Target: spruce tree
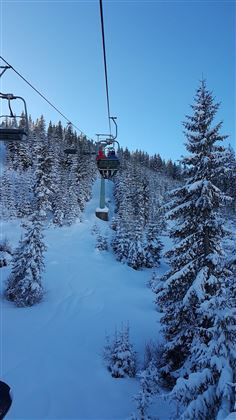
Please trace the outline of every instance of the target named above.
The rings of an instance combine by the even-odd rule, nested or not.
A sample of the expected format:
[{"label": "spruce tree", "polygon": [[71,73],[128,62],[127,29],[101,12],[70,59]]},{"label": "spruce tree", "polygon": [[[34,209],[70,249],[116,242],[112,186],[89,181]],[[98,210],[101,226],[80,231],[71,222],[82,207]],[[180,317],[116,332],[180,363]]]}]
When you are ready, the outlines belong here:
[{"label": "spruce tree", "polygon": [[144,248],[143,241],[142,229],[139,223],[139,222],[136,221],[130,224],[131,228],[132,238],[130,241],[129,250],[127,257],[127,262],[129,266],[136,270],[146,266],[145,252]]},{"label": "spruce tree", "polygon": [[1,190],[1,213],[3,218],[6,219],[12,219],[16,217],[17,213],[16,209],[15,190],[15,174],[13,170],[9,170],[5,169],[3,172],[1,179],[0,192]]},{"label": "spruce tree", "polygon": [[232,198],[232,200],[230,204],[230,208],[235,211],[236,209],[236,158],[235,153],[232,147],[228,147],[226,150],[227,156],[227,161],[225,167],[225,171],[223,175],[220,179],[218,177],[216,180],[216,185],[220,188],[228,195]]},{"label": "spruce tree", "polygon": [[[214,418],[220,409],[223,397],[217,394],[217,378],[214,374],[214,368],[209,361],[210,357],[208,352],[206,367],[209,371],[204,380],[199,373],[201,366],[206,369],[204,363],[201,365],[201,355],[207,354],[206,347],[213,342],[220,344],[221,339],[214,336],[216,322],[218,322],[218,334],[222,337],[224,325],[217,321],[217,308],[220,304],[220,292],[222,287],[226,287],[225,293],[229,293],[228,284],[229,273],[222,264],[223,256],[221,245],[222,239],[226,234],[219,212],[220,207],[225,203],[226,197],[214,184],[214,180],[223,173],[227,157],[224,149],[218,142],[224,140],[227,136],[219,134],[223,122],[213,125],[213,121],[219,106],[214,100],[211,92],[207,90],[205,81],[202,81],[196,93],[192,116],[187,116],[187,120],[184,124],[187,141],[186,147],[190,155],[183,159],[185,170],[186,181],[185,185],[173,191],[171,195],[172,200],[169,204],[168,218],[175,221],[175,225],[170,229],[170,235],[174,241],[174,246],[167,254],[171,267],[170,271],[164,276],[155,291],[157,295],[156,300],[164,314],[162,319],[163,331],[166,341],[161,360],[161,376],[167,386],[174,387],[177,378],[182,378],[176,383],[177,388],[181,380],[186,381],[185,394],[190,395],[192,399],[196,401],[201,398],[205,402],[205,414],[201,414],[204,406],[194,413],[197,419]],[[189,402],[183,396],[183,418],[189,418],[186,409]],[[232,358],[226,355],[227,362],[233,371]],[[175,387],[171,393],[175,397],[177,392]],[[211,344],[210,352],[212,356],[214,352]],[[214,387],[210,376],[214,377]]]},{"label": "spruce tree", "polygon": [[144,248],[145,262],[146,267],[150,268],[159,266],[160,257],[160,254],[163,247],[163,245],[159,238],[160,232],[160,228],[159,223],[158,223],[154,221],[150,221],[147,227],[145,238]]},{"label": "spruce tree", "polygon": [[107,336],[107,343],[104,348],[104,359],[106,363],[108,369],[112,376],[115,378],[134,377],[136,372],[136,358],[133,346],[130,342],[129,333],[129,326],[127,325],[124,327],[123,325],[120,331],[116,331],[114,337],[112,344]]},{"label": "spruce tree", "polygon": [[36,203],[36,208],[39,213],[41,220],[45,220],[48,214],[52,209],[53,185],[51,167],[52,169],[52,161],[51,156],[48,152],[48,146],[46,136],[45,126],[45,122],[43,116],[36,122],[34,129],[35,142],[34,147],[34,152],[36,164],[35,171],[35,181],[33,189],[35,195]]},{"label": "spruce tree", "polygon": [[216,293],[210,296],[203,302],[198,309],[198,317],[201,323],[199,325],[199,334],[195,334],[194,340],[188,360],[189,369],[187,374],[178,379],[176,384],[172,391],[172,396],[183,408],[183,413],[181,418],[186,419],[196,418],[202,420],[210,418],[219,420],[226,418],[232,410],[236,401],[234,392],[236,368],[236,336],[235,279],[229,271],[227,276],[220,271],[217,277],[212,276],[211,281],[211,287],[216,283]]},{"label": "spruce tree", "polygon": [[11,274],[7,281],[5,295],[7,299],[14,302],[18,307],[32,306],[41,301],[44,293],[41,278],[41,274],[44,268],[43,255],[46,249],[43,241],[42,226],[41,222],[39,220],[39,216],[36,212],[23,226],[25,230],[25,236],[21,239],[17,248],[13,254],[12,269]]},{"label": "spruce tree", "polygon": [[140,387],[139,392],[135,395],[134,399],[136,403],[137,408],[137,412],[131,416],[131,420],[151,420],[154,418],[148,415],[148,411],[153,401],[153,397],[158,389],[158,384],[156,383],[157,373],[157,369],[155,361],[151,360],[147,367],[138,374]]},{"label": "spruce tree", "polygon": [[108,241],[107,236],[105,236],[100,232],[99,231],[96,235],[96,249],[98,249],[100,251],[107,251],[108,249]]}]

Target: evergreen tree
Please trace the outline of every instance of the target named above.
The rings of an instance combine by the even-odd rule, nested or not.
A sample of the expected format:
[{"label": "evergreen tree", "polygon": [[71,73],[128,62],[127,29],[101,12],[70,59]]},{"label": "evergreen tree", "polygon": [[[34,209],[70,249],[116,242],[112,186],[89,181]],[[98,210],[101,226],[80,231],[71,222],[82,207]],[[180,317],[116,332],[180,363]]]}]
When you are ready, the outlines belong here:
[{"label": "evergreen tree", "polygon": [[156,156],[156,154],[151,158],[150,163],[150,168],[154,170],[155,171],[160,173],[162,170],[163,166],[163,162],[160,155],[158,153]]},{"label": "evergreen tree", "polygon": [[[226,201],[224,194],[212,183],[224,170],[224,165],[227,157],[224,148],[217,143],[228,137],[219,134],[222,121],[213,127],[213,121],[219,106],[214,100],[211,92],[207,90],[205,81],[202,81],[196,93],[195,102],[193,106],[193,116],[187,116],[187,120],[184,124],[187,141],[186,146],[191,155],[183,159],[185,168],[186,184],[171,193],[172,200],[169,204],[168,218],[177,222],[171,229],[170,236],[175,240],[175,246],[167,254],[171,268],[156,288],[157,302],[164,314],[162,322],[166,342],[161,359],[161,375],[167,385],[171,387],[175,386],[176,378],[181,377],[172,392],[173,397],[181,381],[186,381],[185,393],[195,400],[202,399],[202,404],[207,401],[202,415],[203,405],[195,415],[197,419],[213,418],[212,413],[216,416],[222,401],[217,392],[217,386],[213,387],[214,367],[210,364],[205,363],[210,372],[203,379],[199,371],[201,364],[198,359],[204,352],[209,344],[215,342],[216,348],[220,343],[223,332],[222,325],[218,332],[219,340],[214,334],[217,316],[217,307],[220,303],[220,291],[222,287],[226,287],[225,293],[229,293],[228,284],[229,273],[222,265],[223,253],[221,247],[221,241],[226,233],[223,227],[223,222],[219,216],[219,209]],[[232,358],[226,355],[227,362],[233,371]],[[184,410],[182,418],[192,418],[187,415]],[[213,346],[210,351],[213,356]],[[204,369],[203,376],[207,373]],[[207,417],[201,417],[207,413]]]},{"label": "evergreen tree", "polygon": [[24,172],[17,173],[17,175],[15,178],[15,184],[14,193],[17,216],[17,217],[21,218],[26,216],[26,217],[32,214],[32,192],[31,194],[32,186],[32,172],[29,168],[29,170],[25,170]]},{"label": "evergreen tree", "polygon": [[28,222],[23,225],[25,229],[25,233],[13,255],[13,265],[11,274],[8,279],[5,294],[7,299],[14,302],[18,306],[32,306],[41,301],[44,293],[41,278],[41,273],[44,268],[43,255],[46,249],[43,241],[42,226],[39,220],[39,215],[35,213]]},{"label": "evergreen tree", "polygon": [[5,169],[1,178],[0,190],[1,192],[1,214],[4,219],[11,219],[15,217],[16,217],[16,204],[14,192],[14,171]]},{"label": "evergreen tree", "polygon": [[[189,357],[188,363],[191,367],[188,374],[178,379],[176,384],[172,391],[172,396],[180,404],[183,413],[181,418],[186,419],[196,418],[202,420],[210,418],[215,419],[224,419],[233,409],[236,400],[234,390],[234,386],[236,367],[236,319],[235,296],[235,280],[229,272],[227,277],[223,276],[219,273],[218,278],[211,278],[211,287],[216,281],[216,294],[208,297],[200,306],[198,311],[202,321],[199,327],[199,334],[195,335],[191,353]],[[210,326],[205,322],[210,320]]]},{"label": "evergreen tree", "polygon": [[33,189],[35,195],[36,203],[36,208],[42,220],[46,219],[47,215],[52,209],[53,185],[52,177],[51,175],[52,159],[48,152],[48,145],[46,139],[45,122],[43,116],[36,122],[34,129],[35,140],[34,151],[36,163],[35,172],[35,181]]},{"label": "evergreen tree", "polygon": [[215,181],[216,185],[220,188],[228,195],[232,198],[232,200],[230,204],[231,209],[235,211],[236,209],[236,159],[234,150],[230,147],[226,149],[227,157],[227,161],[224,169],[224,173],[222,174],[221,178],[217,177]]},{"label": "evergreen tree", "polygon": [[107,336],[107,341],[104,350],[104,359],[106,363],[108,369],[113,377],[117,378],[130,377],[134,377],[136,372],[136,359],[134,350],[129,338],[129,326],[127,325],[126,327],[122,327],[120,331],[115,333],[114,339],[111,344]]},{"label": "evergreen tree", "polygon": [[107,251],[108,249],[108,242],[107,237],[104,236],[100,233],[98,233],[96,241],[96,248],[101,251]]},{"label": "evergreen tree", "polygon": [[[126,263],[135,269],[140,269],[143,267],[153,267],[157,265],[160,257],[161,244],[158,237],[163,227],[163,218],[160,213],[160,197],[163,187],[163,180],[151,170],[142,167],[134,161],[134,163],[127,162],[126,167],[119,172],[115,181],[115,186],[116,216],[112,223],[115,231],[113,246],[114,251],[118,260]],[[137,151],[136,157],[141,156]]]},{"label": "evergreen tree", "polygon": [[[145,352],[144,369],[136,375],[140,378],[140,387],[139,392],[135,395],[134,400],[136,401],[137,409],[137,413],[132,415],[131,420],[143,420],[154,419],[153,417],[150,417],[148,413],[150,405],[152,404],[154,397],[159,390],[159,387],[157,379],[158,377],[158,351],[156,346],[152,341],[146,345]],[[156,416],[155,419],[158,419]]]},{"label": "evergreen tree", "polygon": [[68,225],[72,225],[75,221],[75,220],[81,216],[80,207],[79,208],[78,197],[78,186],[76,180],[76,170],[77,164],[76,159],[75,157],[71,157],[69,158],[68,159],[68,163],[66,175],[67,175],[67,180],[66,191],[64,191],[65,197],[65,216],[66,222]]},{"label": "evergreen tree", "polygon": [[163,247],[163,245],[159,238],[160,233],[160,229],[158,223],[153,222],[155,221],[150,221],[147,228],[144,247],[145,261],[145,265],[150,268],[159,266],[160,256],[160,254]]},{"label": "evergreen tree", "polygon": [[144,252],[143,240],[142,229],[141,227],[138,223],[134,222],[131,225],[132,239],[130,240],[129,251],[127,257],[127,262],[129,266],[136,270],[146,266],[145,251]]},{"label": "evergreen tree", "polygon": [[158,386],[156,382],[156,379],[158,375],[157,370],[156,363],[152,360],[147,367],[143,370],[137,375],[140,381],[140,387],[139,392],[135,395],[134,399],[136,402],[137,409],[137,413],[132,415],[131,420],[151,420],[152,418],[148,413],[151,403],[152,405],[153,397],[158,390]]},{"label": "evergreen tree", "polygon": [[126,262],[128,256],[130,243],[130,239],[129,234],[130,232],[129,227],[130,227],[128,222],[118,217],[116,220],[116,234],[112,242],[112,246],[114,251],[116,255],[117,260],[122,262]]}]

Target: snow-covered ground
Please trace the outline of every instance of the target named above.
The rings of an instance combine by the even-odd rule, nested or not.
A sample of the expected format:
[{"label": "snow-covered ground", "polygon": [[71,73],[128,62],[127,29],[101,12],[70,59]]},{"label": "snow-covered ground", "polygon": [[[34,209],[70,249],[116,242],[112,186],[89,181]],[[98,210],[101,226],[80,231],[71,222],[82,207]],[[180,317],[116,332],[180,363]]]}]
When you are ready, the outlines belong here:
[{"label": "snow-covered ground", "polygon": [[[95,210],[99,202],[99,181],[95,181],[93,192],[93,197],[86,207],[82,222],[69,227],[49,229],[44,233],[48,249],[46,255],[46,270],[43,277],[46,294],[43,302],[31,308],[16,308],[13,304],[1,299],[1,353],[0,378],[11,386],[14,400],[6,419],[34,419],[49,420],[64,419],[125,419],[136,409],[132,399],[138,388],[138,379],[113,379],[103,364],[102,354],[106,334],[113,335],[115,328],[119,328],[122,322],[130,321],[130,338],[138,355],[140,366],[143,360],[145,344],[151,339],[158,339],[159,326],[158,321],[160,316],[156,311],[153,303],[154,295],[145,285],[152,274],[152,270],[136,271],[116,261],[112,252],[98,251],[95,247],[96,238],[92,233],[92,228],[95,224],[110,236],[112,232],[108,223],[95,218]],[[22,230],[17,222],[1,223],[1,235],[7,235],[11,242],[16,245]],[[169,418],[162,401],[157,413],[160,420]],[[108,205],[112,208],[112,182],[107,182]],[[0,273],[2,290],[5,279],[9,273],[9,268],[1,268]]]}]

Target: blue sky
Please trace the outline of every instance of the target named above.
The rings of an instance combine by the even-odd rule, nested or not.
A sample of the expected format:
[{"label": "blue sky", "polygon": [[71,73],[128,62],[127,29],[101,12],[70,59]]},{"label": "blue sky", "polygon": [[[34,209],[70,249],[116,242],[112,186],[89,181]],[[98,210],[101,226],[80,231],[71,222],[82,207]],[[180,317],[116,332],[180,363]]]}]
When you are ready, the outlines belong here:
[{"label": "blue sky", "polygon": [[[221,104],[216,120],[224,119],[222,134],[229,134],[231,145],[235,140],[235,2],[227,1],[103,1],[104,12],[111,113],[118,118],[119,138],[120,144],[132,150],[142,149],[151,154],[160,153],[162,157],[176,160],[185,153],[183,129],[182,122],[191,111],[190,106],[202,75],[207,79],[207,85]],[[1,55],[50,100],[74,123],[91,137],[95,138],[95,133],[108,131],[99,9],[99,1],[1,1]],[[57,122],[61,117],[13,72],[9,70],[3,77],[1,83],[1,90],[24,96],[28,105],[28,110],[34,119],[43,114],[47,121]]]}]

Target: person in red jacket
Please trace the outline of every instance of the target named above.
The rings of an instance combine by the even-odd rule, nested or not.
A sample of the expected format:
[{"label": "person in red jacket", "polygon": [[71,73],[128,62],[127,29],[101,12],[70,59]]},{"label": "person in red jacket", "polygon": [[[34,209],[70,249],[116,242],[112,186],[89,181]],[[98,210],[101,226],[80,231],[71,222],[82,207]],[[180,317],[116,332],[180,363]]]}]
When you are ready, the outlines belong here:
[{"label": "person in red jacket", "polygon": [[98,160],[106,158],[106,157],[102,149],[99,149],[98,154],[96,158],[96,160]]}]

